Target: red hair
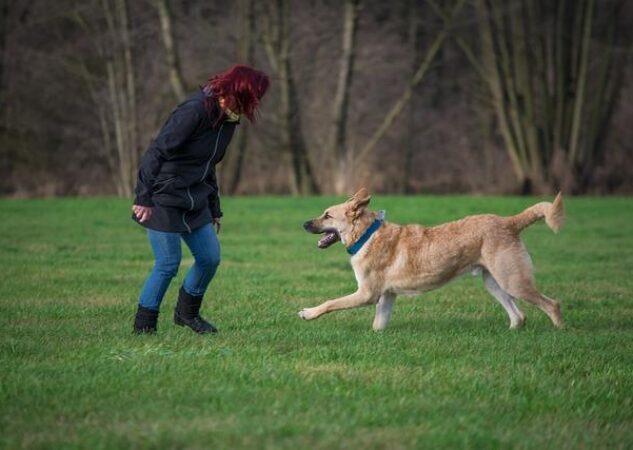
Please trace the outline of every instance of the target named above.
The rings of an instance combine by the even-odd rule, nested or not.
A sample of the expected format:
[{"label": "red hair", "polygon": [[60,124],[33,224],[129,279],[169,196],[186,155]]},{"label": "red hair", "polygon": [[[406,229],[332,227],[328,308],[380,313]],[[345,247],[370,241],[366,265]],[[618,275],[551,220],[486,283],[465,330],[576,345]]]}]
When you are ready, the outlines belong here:
[{"label": "red hair", "polygon": [[261,99],[268,89],[270,82],[269,78],[264,72],[256,70],[246,65],[235,65],[225,71],[212,76],[203,87],[203,88],[208,95],[207,100],[207,109],[210,111],[215,101],[221,97],[226,99],[228,103],[234,106],[240,114],[244,114],[251,122],[255,122],[255,116]]}]

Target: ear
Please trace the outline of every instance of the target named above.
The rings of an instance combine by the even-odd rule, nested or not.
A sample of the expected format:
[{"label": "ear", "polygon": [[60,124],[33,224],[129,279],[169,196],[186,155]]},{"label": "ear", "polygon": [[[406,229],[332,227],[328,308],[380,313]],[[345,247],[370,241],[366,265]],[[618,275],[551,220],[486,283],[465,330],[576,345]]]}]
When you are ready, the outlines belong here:
[{"label": "ear", "polygon": [[350,209],[354,210],[358,210],[363,207],[367,206],[369,204],[371,197],[368,192],[366,188],[362,188],[352,196],[348,201],[350,204]]}]

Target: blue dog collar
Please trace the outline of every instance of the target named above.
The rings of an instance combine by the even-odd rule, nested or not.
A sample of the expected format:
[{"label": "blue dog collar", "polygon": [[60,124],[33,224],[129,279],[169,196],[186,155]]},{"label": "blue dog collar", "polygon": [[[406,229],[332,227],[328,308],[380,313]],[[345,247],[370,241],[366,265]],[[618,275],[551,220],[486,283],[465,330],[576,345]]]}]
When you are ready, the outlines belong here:
[{"label": "blue dog collar", "polygon": [[383,222],[384,217],[384,213],[382,210],[378,217],[372,224],[364,233],[354,244],[347,248],[347,252],[351,255],[355,255],[376,231],[379,229]]}]

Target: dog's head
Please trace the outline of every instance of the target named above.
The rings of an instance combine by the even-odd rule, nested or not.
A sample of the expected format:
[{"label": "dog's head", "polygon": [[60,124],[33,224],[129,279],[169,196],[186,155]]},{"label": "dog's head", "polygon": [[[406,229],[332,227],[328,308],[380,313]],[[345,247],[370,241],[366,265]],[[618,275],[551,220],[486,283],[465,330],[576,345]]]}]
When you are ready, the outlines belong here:
[{"label": "dog's head", "polygon": [[354,233],[363,228],[359,226],[359,222],[365,220],[366,207],[370,201],[371,197],[366,189],[362,188],[348,200],[343,203],[331,206],[325,210],[321,216],[304,223],[304,228],[309,232],[315,234],[325,234],[318,242],[318,248],[325,249],[341,239],[344,245],[348,242],[352,242]]}]

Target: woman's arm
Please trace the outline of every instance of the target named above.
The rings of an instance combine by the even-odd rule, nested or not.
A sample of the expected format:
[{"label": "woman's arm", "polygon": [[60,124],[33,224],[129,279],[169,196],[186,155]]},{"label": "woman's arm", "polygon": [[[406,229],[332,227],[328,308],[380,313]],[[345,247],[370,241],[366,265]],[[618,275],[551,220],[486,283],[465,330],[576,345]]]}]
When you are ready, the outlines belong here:
[{"label": "woman's arm", "polygon": [[202,118],[199,112],[193,104],[184,103],[174,110],[160,131],[158,135],[144,154],[139,167],[136,187],[134,205],[150,207],[154,206],[152,199],[152,190],[155,179],[164,161],[170,159],[197,128]]}]

